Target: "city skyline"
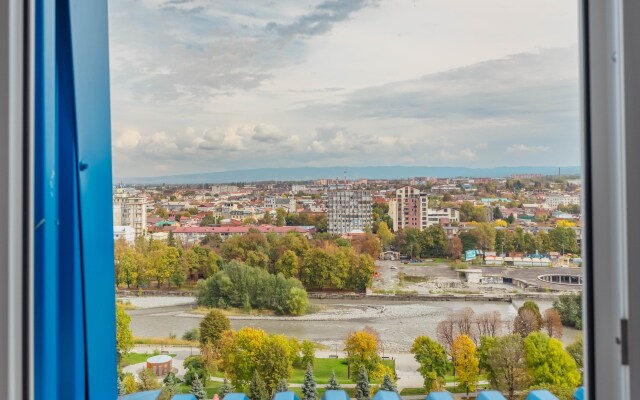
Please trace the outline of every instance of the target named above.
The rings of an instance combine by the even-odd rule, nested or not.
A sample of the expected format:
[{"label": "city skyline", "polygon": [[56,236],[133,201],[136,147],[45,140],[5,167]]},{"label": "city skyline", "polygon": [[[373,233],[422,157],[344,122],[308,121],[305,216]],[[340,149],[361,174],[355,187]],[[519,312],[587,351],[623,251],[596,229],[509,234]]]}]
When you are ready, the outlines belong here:
[{"label": "city skyline", "polygon": [[481,4],[434,1],[331,1],[255,3],[188,1],[117,1],[110,4],[114,172],[116,178],[181,174],[255,168],[311,166],[422,165],[477,167],[528,165],[580,165],[578,98],[577,5],[527,1],[517,5],[495,0]]}]

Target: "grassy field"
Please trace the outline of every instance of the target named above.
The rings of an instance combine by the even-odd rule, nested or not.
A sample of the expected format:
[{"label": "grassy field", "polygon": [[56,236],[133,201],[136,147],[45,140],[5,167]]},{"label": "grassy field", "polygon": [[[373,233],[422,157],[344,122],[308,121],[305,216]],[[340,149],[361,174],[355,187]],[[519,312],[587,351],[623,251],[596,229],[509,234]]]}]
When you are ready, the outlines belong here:
[{"label": "grassy field", "polygon": [[[120,364],[121,367],[125,367],[127,366],[144,362],[150,357],[155,354],[143,353],[128,353],[122,357]],[[175,354],[170,354],[171,357],[175,357]]]},{"label": "grassy field", "polygon": [[[345,359],[323,358],[316,358],[314,365],[314,375],[318,384],[327,384],[332,371],[335,371],[338,382],[343,383],[353,383],[353,381],[348,378],[348,367]],[[294,368],[292,375],[289,381],[292,383],[303,383],[304,380],[305,368]],[[383,363],[393,371],[395,368],[395,360],[383,360]]]},{"label": "grassy field", "polygon": [[134,337],[133,341],[134,344],[155,345],[171,346],[171,345],[199,347],[200,343],[197,341],[192,341],[181,339],[176,338],[160,337]]}]

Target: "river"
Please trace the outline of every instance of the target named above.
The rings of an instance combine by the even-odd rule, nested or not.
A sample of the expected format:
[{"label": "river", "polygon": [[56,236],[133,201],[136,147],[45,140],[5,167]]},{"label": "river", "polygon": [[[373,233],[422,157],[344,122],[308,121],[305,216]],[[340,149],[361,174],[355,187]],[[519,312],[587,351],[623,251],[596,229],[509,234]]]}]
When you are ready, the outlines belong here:
[{"label": "river", "polygon": [[[437,324],[451,313],[470,307],[477,313],[498,310],[504,320],[512,320],[520,303],[451,301],[385,301],[384,299],[366,298],[354,300],[334,299],[312,300],[312,304],[322,311],[302,317],[264,317],[260,318],[244,317],[232,317],[231,325],[234,330],[247,326],[259,327],[270,333],[280,333],[324,344],[332,349],[341,345],[349,333],[369,326],[379,332],[384,351],[401,352],[408,351],[414,339],[420,335],[427,335],[435,338]],[[192,306],[188,304],[168,305],[172,301],[167,299],[154,301],[148,298],[140,298],[144,303],[143,308],[129,310],[133,335],[143,337],[168,337],[171,333],[181,337],[184,332],[199,325],[201,318],[188,313]],[[564,327],[563,342],[568,343],[576,339],[579,331]],[[551,301],[537,301],[541,310],[551,307]],[[132,304],[138,305],[133,297]],[[190,299],[180,299],[184,303]],[[164,306],[154,308],[155,304]]]}]

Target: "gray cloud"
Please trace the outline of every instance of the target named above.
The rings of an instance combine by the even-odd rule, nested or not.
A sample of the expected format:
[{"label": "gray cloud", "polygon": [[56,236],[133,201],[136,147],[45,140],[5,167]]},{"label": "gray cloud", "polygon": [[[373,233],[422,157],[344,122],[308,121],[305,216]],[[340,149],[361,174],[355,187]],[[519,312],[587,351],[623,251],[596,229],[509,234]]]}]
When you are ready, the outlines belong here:
[{"label": "gray cloud", "polygon": [[298,37],[318,35],[326,33],[330,31],[335,23],[347,20],[352,14],[362,9],[376,4],[379,0],[326,0],[320,4],[310,13],[297,18],[293,23],[287,24],[278,24],[274,22],[270,22],[265,26],[268,30],[276,32],[283,37]]}]

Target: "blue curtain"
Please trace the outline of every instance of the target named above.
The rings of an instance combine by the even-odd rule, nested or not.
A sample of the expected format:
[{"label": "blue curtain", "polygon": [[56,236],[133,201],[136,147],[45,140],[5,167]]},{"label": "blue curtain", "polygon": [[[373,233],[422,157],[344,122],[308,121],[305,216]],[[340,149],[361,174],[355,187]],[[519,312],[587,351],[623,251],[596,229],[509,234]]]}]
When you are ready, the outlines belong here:
[{"label": "blue curtain", "polygon": [[113,249],[111,189],[111,158],[107,10],[107,0],[35,0],[35,37],[34,128],[34,216],[35,226],[34,253],[35,399],[113,399],[117,398]]}]

